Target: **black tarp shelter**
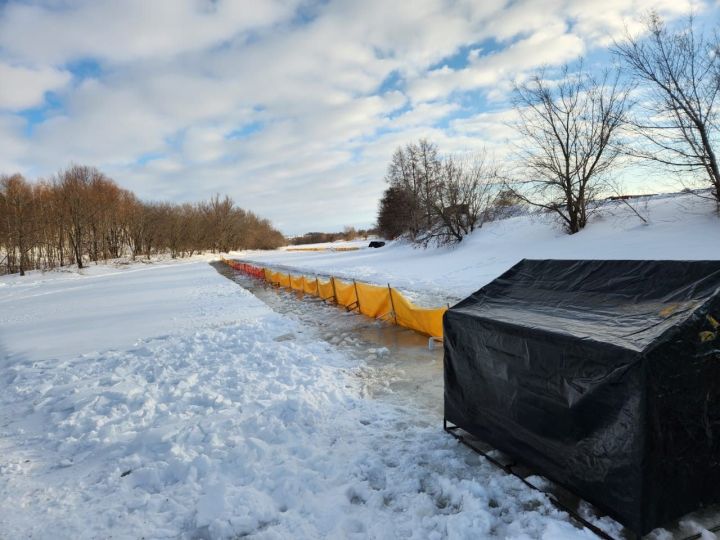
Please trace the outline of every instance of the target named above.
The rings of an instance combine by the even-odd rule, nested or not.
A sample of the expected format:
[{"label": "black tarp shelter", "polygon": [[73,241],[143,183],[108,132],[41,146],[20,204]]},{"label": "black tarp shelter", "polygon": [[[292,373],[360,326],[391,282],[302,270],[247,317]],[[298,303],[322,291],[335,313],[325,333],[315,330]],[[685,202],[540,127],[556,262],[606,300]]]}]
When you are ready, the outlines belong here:
[{"label": "black tarp shelter", "polygon": [[498,278],[450,309],[444,317],[445,353],[445,419],[580,495],[637,533],[644,534],[703,505],[720,501],[720,273],[720,261],[619,261],[523,260]]}]

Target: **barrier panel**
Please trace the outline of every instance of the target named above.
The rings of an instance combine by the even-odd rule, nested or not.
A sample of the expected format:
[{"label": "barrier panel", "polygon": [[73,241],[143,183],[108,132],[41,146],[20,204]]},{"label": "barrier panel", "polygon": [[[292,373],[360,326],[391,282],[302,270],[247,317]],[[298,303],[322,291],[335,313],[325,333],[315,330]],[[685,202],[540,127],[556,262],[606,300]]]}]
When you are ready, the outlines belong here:
[{"label": "barrier panel", "polygon": [[337,304],[377,319],[382,319],[433,337],[441,338],[443,334],[443,315],[448,308],[424,308],[416,306],[397,289],[353,281],[348,282],[332,277],[328,280],[303,276],[296,276],[245,263],[222,259],[224,263],[237,270],[267,282],[271,284],[318,297],[325,301],[331,300]]},{"label": "barrier panel", "polygon": [[303,291],[304,289],[304,277],[302,276],[292,276],[291,274],[290,279],[290,288],[296,291]]},{"label": "barrier panel", "polygon": [[319,297],[324,300],[331,300],[335,301],[335,294],[333,284],[331,280],[326,281],[318,280],[318,287]]},{"label": "barrier panel", "polygon": [[317,278],[312,279],[305,277],[303,287],[303,291],[305,294],[309,294],[314,296],[318,296],[318,282]]},{"label": "barrier panel", "polygon": [[356,289],[360,312],[368,316],[375,318],[382,318],[387,317],[393,313],[389,287],[383,287],[362,283],[356,283]]},{"label": "barrier panel", "polygon": [[443,337],[443,315],[447,309],[446,307],[438,308],[421,308],[416,306],[395,289],[391,289],[392,299],[397,320],[397,324],[420,332],[432,336]]},{"label": "barrier panel", "polygon": [[278,285],[286,288],[291,289],[291,280],[290,275],[278,272],[277,275],[278,281]]},{"label": "barrier panel", "polygon": [[347,283],[335,278],[331,278],[334,284],[336,303],[337,303],[348,308],[353,308],[357,306],[357,300],[356,291],[354,283]]}]

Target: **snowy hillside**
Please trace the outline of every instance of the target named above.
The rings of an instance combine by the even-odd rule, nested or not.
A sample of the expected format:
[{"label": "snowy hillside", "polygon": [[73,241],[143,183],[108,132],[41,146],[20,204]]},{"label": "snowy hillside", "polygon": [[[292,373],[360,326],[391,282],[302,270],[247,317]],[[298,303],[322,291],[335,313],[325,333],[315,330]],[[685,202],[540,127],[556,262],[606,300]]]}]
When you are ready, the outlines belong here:
[{"label": "snowy hillside", "polygon": [[720,259],[720,221],[711,202],[692,195],[677,195],[651,198],[647,202],[633,203],[649,223],[645,225],[623,202],[612,203],[580,233],[570,236],[563,233],[556,222],[548,216],[534,217],[525,216],[489,223],[454,247],[430,249],[417,248],[402,242],[392,242],[380,249],[364,249],[352,252],[239,252],[236,257],[257,262],[358,279],[381,284],[390,283],[394,286],[424,293],[428,303],[456,300],[470,294],[496,277],[523,258],[543,259],[548,258],[571,259],[585,258],[634,259]]}]

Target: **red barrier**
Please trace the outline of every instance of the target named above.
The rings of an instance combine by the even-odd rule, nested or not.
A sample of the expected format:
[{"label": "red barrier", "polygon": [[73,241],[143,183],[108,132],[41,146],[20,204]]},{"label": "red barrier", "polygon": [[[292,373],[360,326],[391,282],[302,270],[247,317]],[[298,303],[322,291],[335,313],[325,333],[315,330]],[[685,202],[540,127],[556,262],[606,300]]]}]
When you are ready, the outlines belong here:
[{"label": "red barrier", "polygon": [[258,279],[265,279],[265,274],[264,269],[256,266],[244,263],[241,263],[229,260],[224,260],[224,262],[237,271],[243,272],[245,274]]}]

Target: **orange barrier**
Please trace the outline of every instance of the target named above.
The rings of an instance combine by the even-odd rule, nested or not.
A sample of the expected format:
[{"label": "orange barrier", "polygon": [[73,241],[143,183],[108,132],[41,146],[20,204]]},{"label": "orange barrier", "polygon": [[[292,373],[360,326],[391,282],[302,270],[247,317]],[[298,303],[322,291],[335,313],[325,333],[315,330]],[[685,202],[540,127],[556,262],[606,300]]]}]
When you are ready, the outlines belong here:
[{"label": "orange barrier", "polygon": [[397,289],[357,282],[346,282],[333,277],[326,281],[301,275],[291,275],[252,265],[223,259],[225,263],[237,270],[277,286],[319,297],[323,300],[330,300],[350,310],[356,310],[367,316],[388,321],[433,337],[441,338],[443,334],[442,319],[447,308],[423,308],[416,306]]},{"label": "orange barrier", "polygon": [[263,268],[244,263],[240,263],[223,259],[223,263],[224,262],[236,270],[241,271],[251,276],[264,279],[265,277],[265,271]]}]

